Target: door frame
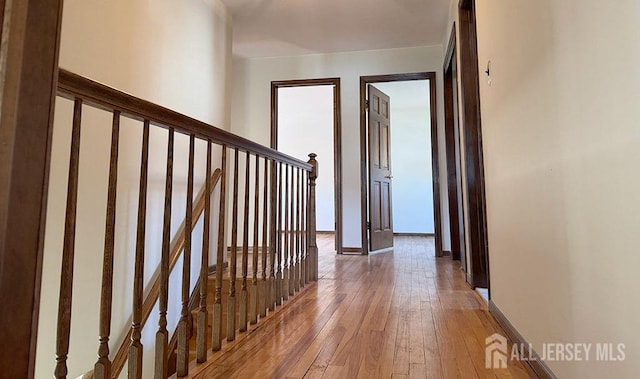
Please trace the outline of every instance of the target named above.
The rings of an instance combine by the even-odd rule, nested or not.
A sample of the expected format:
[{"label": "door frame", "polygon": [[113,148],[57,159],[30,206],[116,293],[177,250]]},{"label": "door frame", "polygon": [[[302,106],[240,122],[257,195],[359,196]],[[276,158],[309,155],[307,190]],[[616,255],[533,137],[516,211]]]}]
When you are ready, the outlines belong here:
[{"label": "door frame", "polygon": [[366,102],[367,85],[376,83],[421,80],[428,80],[430,93],[430,119],[432,158],[432,166],[434,214],[435,244],[436,256],[443,256],[439,180],[437,124],[437,105],[436,72],[419,72],[415,73],[409,73],[382,75],[360,76],[360,160],[361,182],[361,232],[362,254],[366,256],[369,252],[368,221],[368,186],[367,163],[368,156],[367,139]]},{"label": "door frame", "polygon": [[333,85],[333,107],[334,173],[334,198],[335,230],[335,249],[337,254],[343,254],[343,219],[342,174],[342,154],[341,115],[340,78],[334,77],[332,78],[306,79],[296,80],[283,80],[271,82],[271,117],[270,144],[272,148],[277,150],[278,132],[278,88],[301,87]]},{"label": "door frame", "polygon": [[[460,107],[456,89],[458,85],[457,65],[456,26],[454,22],[450,35],[443,66],[444,90],[445,136],[445,152],[447,163],[448,196],[451,250],[452,259],[461,261],[461,266],[465,273],[467,272],[466,257],[466,247],[463,254],[462,247],[466,244],[465,239],[464,210],[464,199],[461,205],[457,200],[464,197],[462,182],[460,162],[456,159],[456,149],[460,153],[459,158],[463,159],[460,143],[460,138],[456,139],[455,129],[456,125],[455,118],[459,116]],[[458,137],[460,136],[460,130],[458,129]],[[458,104],[455,108],[453,103]],[[462,213],[462,220],[459,218]],[[458,128],[460,124],[458,120]]]},{"label": "door frame", "polygon": [[465,168],[467,187],[467,198],[469,221],[467,236],[469,243],[470,262],[467,262],[470,269],[466,275],[473,288],[480,287],[489,288],[489,268],[485,189],[481,124],[481,116],[479,86],[479,68],[477,50],[477,39],[475,5],[475,0],[460,0],[458,5],[459,11],[459,38],[460,42],[459,51],[460,55],[459,76],[461,83],[461,121],[463,128],[465,151]]}]

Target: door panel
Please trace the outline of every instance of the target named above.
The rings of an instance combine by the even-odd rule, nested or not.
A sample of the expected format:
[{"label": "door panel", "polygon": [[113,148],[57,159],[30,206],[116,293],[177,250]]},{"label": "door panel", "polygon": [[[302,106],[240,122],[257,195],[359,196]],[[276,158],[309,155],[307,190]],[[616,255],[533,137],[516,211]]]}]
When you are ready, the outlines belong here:
[{"label": "door panel", "polygon": [[390,153],[389,148],[389,129],[388,125],[383,125],[380,129],[380,140],[381,138],[380,147],[380,159],[381,161],[380,166],[382,169],[390,171],[390,166],[389,157]]},{"label": "door panel", "polygon": [[372,185],[371,198],[372,196],[372,204],[378,205],[370,208],[372,227],[373,230],[381,230],[381,210],[379,205],[381,204],[381,196],[380,183],[375,181]]},{"label": "door panel", "polygon": [[370,202],[369,207],[370,227],[370,250],[374,251],[393,246],[393,229],[391,193],[392,189],[391,181],[390,130],[389,97],[369,84],[368,89],[369,106],[368,111],[368,121],[369,131],[368,135],[369,153],[369,184]]},{"label": "door panel", "polygon": [[[388,230],[392,230],[391,225],[391,212],[390,206],[386,207],[383,206],[382,209],[383,214],[382,215],[382,223],[383,229]],[[382,204],[391,204],[390,183],[382,183]]]}]

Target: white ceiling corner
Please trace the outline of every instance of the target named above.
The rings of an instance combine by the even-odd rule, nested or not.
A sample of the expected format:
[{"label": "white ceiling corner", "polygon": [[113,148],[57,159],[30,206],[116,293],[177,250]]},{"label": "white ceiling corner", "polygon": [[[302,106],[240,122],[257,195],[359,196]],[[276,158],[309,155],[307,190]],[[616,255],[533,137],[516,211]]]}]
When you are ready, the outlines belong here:
[{"label": "white ceiling corner", "polygon": [[441,44],[445,34],[450,0],[223,0],[231,12],[233,20],[233,54],[250,58],[383,49],[435,45]]}]

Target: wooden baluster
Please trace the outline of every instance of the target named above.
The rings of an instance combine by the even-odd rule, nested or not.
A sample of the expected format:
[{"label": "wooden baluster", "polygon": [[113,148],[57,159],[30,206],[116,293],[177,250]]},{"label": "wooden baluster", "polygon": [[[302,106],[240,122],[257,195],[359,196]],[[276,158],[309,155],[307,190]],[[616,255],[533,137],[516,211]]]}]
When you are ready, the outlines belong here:
[{"label": "wooden baluster", "polygon": [[300,291],[300,250],[301,210],[301,205],[300,203],[301,199],[300,195],[301,187],[301,174],[300,176],[301,169],[297,168],[296,171],[296,227],[295,239],[296,243],[295,255],[296,259],[295,282],[295,291]]},{"label": "wooden baluster", "polygon": [[284,183],[285,189],[285,196],[283,205],[284,209],[284,230],[283,234],[284,242],[284,247],[282,251],[283,257],[283,267],[282,290],[282,295],[283,301],[287,301],[289,296],[288,284],[289,282],[289,219],[290,212],[289,205],[289,166],[285,164],[285,179]]},{"label": "wooden baluster", "polygon": [[295,266],[294,262],[295,258],[295,221],[296,217],[295,212],[295,182],[294,175],[295,167],[291,166],[291,172],[290,189],[291,195],[289,207],[290,216],[289,239],[289,271],[288,286],[289,296],[294,296]]},{"label": "wooden baluster", "polygon": [[296,263],[295,259],[296,225],[297,221],[296,204],[296,180],[295,175],[297,168],[294,166],[291,167],[291,178],[290,189],[291,193],[290,206],[290,226],[289,237],[290,241],[289,245],[290,263],[289,290],[289,296],[293,296],[295,293]]},{"label": "wooden baluster", "polygon": [[78,188],[80,141],[82,104],[82,99],[75,99],[74,106],[70,155],[64,235],[58,315],[56,347],[56,364],[54,375],[56,379],[66,378],[68,371],[66,363],[69,349],[69,343],[72,303],[73,279],[73,272],[75,249],[76,217]]},{"label": "wooden baluster", "polygon": [[235,338],[235,309],[236,285],[237,263],[237,237],[238,207],[238,149],[234,148],[233,195],[232,218],[231,254],[230,259],[230,280],[227,315],[227,340],[232,342]]},{"label": "wooden baluster", "polygon": [[243,234],[242,257],[242,279],[239,312],[239,331],[244,333],[247,329],[247,287],[248,265],[249,224],[249,211],[250,191],[250,187],[249,183],[250,179],[250,155],[247,150],[245,157],[245,171],[244,200],[243,204],[244,208],[243,219]]},{"label": "wooden baluster", "polygon": [[215,300],[213,308],[212,348],[213,352],[221,350],[222,334],[222,290],[224,255],[226,251],[225,234],[226,208],[226,194],[227,160],[227,147],[223,144],[221,154],[221,169],[219,207],[218,234],[216,264],[216,279]]},{"label": "wooden baluster", "polygon": [[184,243],[181,292],[182,294],[182,303],[181,314],[178,326],[177,362],[176,367],[178,377],[183,377],[188,374],[189,354],[189,329],[190,313],[189,309],[190,287],[191,256],[192,250],[193,204],[194,170],[194,161],[195,139],[195,135],[190,135],[188,173],[187,182],[186,209],[184,235]]},{"label": "wooden baluster", "polygon": [[209,262],[210,231],[211,211],[211,176],[212,164],[211,160],[212,148],[212,142],[207,140],[206,176],[204,201],[205,199],[204,212],[202,250],[200,277],[200,295],[199,310],[197,318],[197,350],[196,354],[197,362],[201,363],[205,362],[207,357],[206,346],[206,333],[208,322],[207,302],[208,286]]},{"label": "wooden baluster", "polygon": [[171,237],[171,224],[173,169],[174,143],[174,129],[170,128],[168,134],[167,159],[166,167],[165,188],[162,244],[160,274],[159,315],[158,328],[156,335],[155,365],[154,379],[165,379],[168,375],[168,369],[167,365],[168,355],[167,349],[169,334],[167,328],[168,289],[169,271],[169,256]]},{"label": "wooden baluster", "polygon": [[111,320],[113,277],[113,260],[115,236],[115,227],[116,205],[117,176],[120,112],[114,110],[112,125],[112,132],[107,201],[104,250],[103,261],[102,282],[100,302],[100,330],[98,354],[98,360],[94,366],[94,378],[99,379],[111,379],[111,362],[109,358],[109,343]]},{"label": "wooden baluster", "polygon": [[259,242],[258,244],[259,236],[259,198],[260,173],[259,169],[260,161],[260,157],[256,154],[255,159],[254,190],[254,206],[253,229],[252,267],[253,272],[252,283],[250,294],[250,323],[253,324],[257,323],[257,319],[259,311],[258,306],[258,284]]},{"label": "wooden baluster", "polygon": [[270,194],[271,204],[270,220],[271,218],[270,229],[270,261],[269,298],[269,310],[273,311],[275,308],[277,292],[276,262],[276,253],[278,246],[278,225],[279,193],[277,190],[279,181],[278,176],[277,164],[274,159],[271,163],[271,190]]},{"label": "wooden baluster", "polygon": [[309,176],[309,193],[308,216],[308,253],[310,261],[310,280],[317,281],[318,279],[318,253],[316,237],[316,182],[318,170],[318,163],[316,160],[317,155],[311,152],[308,163],[312,165],[312,170]]},{"label": "wooden baluster", "polygon": [[302,286],[308,285],[308,273],[307,264],[308,260],[306,258],[307,253],[306,242],[307,218],[307,211],[306,213],[307,201],[306,192],[307,186],[307,172],[305,169],[302,173],[302,213],[301,222],[302,226],[301,241],[301,278]]},{"label": "wooden baluster", "polygon": [[278,219],[276,239],[277,240],[276,247],[276,252],[277,268],[275,286],[275,296],[276,294],[275,302],[277,306],[282,304],[282,231],[282,191],[283,169],[283,163],[279,161],[278,193],[278,200],[277,205]]},{"label": "wooden baluster", "polygon": [[146,213],[148,170],[149,140],[149,121],[145,119],[143,129],[142,155],[141,164],[138,207],[137,228],[133,290],[133,302],[131,344],[129,349],[128,362],[128,378],[142,379],[142,361],[143,347],[141,341],[141,333],[143,290],[144,264],[146,227]]},{"label": "wooden baluster", "polygon": [[269,169],[268,171],[269,164],[269,160],[265,157],[264,175],[263,182],[264,187],[263,192],[262,226],[262,280],[259,299],[260,299],[260,317],[266,317],[267,303],[270,297],[269,292],[267,278],[267,263],[268,247],[267,243],[268,239],[268,200],[269,196],[268,185]]}]

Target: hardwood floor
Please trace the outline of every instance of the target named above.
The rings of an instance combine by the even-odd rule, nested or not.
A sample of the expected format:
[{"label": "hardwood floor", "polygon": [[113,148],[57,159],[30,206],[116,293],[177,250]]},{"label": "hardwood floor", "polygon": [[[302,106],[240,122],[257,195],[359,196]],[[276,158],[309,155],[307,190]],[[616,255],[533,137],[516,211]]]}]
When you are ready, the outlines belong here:
[{"label": "hardwood floor", "polygon": [[211,355],[206,363],[191,369],[191,378],[437,378],[530,378],[522,363],[510,361],[508,369],[485,370],[485,338],[496,332],[504,333],[488,312],[486,304],[466,283],[457,263],[448,258],[435,258],[433,238],[422,237],[396,237],[394,250],[367,256],[334,255],[332,235],[319,237],[319,281],[296,294],[291,302],[233,342],[226,344],[222,351]]}]

